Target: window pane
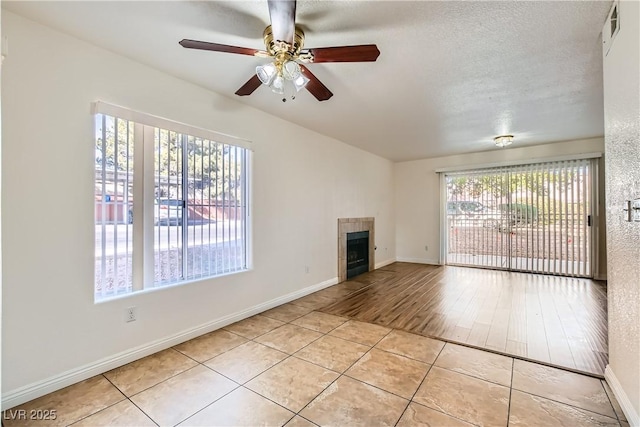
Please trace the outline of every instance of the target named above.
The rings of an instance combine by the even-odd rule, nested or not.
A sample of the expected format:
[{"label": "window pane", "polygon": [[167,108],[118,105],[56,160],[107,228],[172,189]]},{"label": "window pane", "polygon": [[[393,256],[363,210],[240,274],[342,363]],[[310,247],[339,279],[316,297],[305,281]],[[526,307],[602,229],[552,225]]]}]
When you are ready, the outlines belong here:
[{"label": "window pane", "polygon": [[133,123],[128,121],[99,114],[95,118],[96,139],[95,152],[95,299],[132,292],[133,207],[132,192],[134,170],[133,165]]},{"label": "window pane", "polygon": [[154,214],[154,266],[155,273],[154,284],[160,285],[183,280],[183,194],[182,135],[175,132],[156,128],[154,142],[155,162],[154,173],[155,179]]},{"label": "window pane", "polygon": [[194,137],[188,137],[187,142],[188,183],[187,200],[188,221],[187,238],[187,256],[185,279],[193,279],[238,271],[246,269],[245,243],[245,189],[244,180],[245,160],[244,149]]}]

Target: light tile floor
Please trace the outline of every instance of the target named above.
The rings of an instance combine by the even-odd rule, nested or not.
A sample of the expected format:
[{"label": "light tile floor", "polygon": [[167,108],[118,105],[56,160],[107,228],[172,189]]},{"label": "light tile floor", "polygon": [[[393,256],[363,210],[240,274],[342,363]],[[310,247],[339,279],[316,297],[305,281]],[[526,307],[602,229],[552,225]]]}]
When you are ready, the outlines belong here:
[{"label": "light tile floor", "polygon": [[[7,427],[22,425],[144,426],[163,425],[208,426],[306,426],[323,425],[346,426],[546,426],[628,426],[606,383],[598,379],[379,326],[313,311],[326,297],[307,298],[297,305],[295,301],[58,391],[3,412],[3,425]],[[42,414],[56,410],[56,420],[19,419],[21,415]]]}]

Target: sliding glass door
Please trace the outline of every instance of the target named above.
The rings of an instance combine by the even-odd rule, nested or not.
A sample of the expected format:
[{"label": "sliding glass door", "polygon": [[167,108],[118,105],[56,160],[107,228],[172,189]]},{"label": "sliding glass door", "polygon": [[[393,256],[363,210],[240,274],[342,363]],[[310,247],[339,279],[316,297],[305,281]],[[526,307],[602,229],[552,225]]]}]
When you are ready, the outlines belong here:
[{"label": "sliding glass door", "polygon": [[446,201],[443,207],[446,245],[446,264],[461,265],[572,276],[592,277],[592,244],[591,235],[593,168],[591,159],[563,161],[443,173]]}]

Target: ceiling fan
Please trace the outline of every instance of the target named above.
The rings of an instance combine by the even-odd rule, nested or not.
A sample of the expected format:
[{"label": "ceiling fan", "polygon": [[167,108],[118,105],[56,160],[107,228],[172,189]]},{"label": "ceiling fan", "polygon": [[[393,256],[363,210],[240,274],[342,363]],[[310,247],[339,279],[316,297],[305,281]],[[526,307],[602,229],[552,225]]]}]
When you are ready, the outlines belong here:
[{"label": "ceiling fan", "polygon": [[272,91],[283,96],[283,102],[289,98],[294,99],[297,92],[305,88],[320,101],[329,100],[334,94],[302,63],[345,62],[365,62],[376,61],[380,53],[376,44],[304,49],[305,33],[295,24],[296,0],[268,0],[271,25],[267,26],[263,34],[266,50],[261,50],[186,39],[181,40],[179,44],[186,48],[230,53],[269,58],[273,58],[273,62],[256,67],[256,74],[234,93],[240,96],[250,95],[262,84],[270,87]]}]

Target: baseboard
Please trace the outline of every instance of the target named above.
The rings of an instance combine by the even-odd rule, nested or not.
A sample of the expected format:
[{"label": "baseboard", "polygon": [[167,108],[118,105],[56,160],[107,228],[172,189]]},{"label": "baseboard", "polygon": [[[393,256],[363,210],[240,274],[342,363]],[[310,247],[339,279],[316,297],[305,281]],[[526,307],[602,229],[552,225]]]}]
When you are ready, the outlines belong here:
[{"label": "baseboard", "polygon": [[122,352],[48,378],[44,380],[35,382],[11,391],[2,394],[1,408],[5,410],[21,404],[102,373],[189,340],[196,337],[213,331],[238,321],[339,283],[336,277],[268,301],[249,308],[214,320],[198,326],[178,333]]},{"label": "baseboard", "polygon": [[623,411],[625,416],[631,427],[640,427],[640,417],[633,406],[631,402],[611,368],[608,364],[605,369],[605,378],[614,395]]},{"label": "baseboard", "polygon": [[374,269],[378,269],[384,267],[393,263],[396,262],[396,259],[392,258],[375,264]]},{"label": "baseboard", "polygon": [[594,280],[603,281],[607,281],[607,277],[606,273],[604,274],[599,274],[594,276]]},{"label": "baseboard", "polygon": [[417,263],[421,264],[440,265],[439,260],[435,259],[418,258],[398,257],[397,257],[396,261],[400,262]]}]

